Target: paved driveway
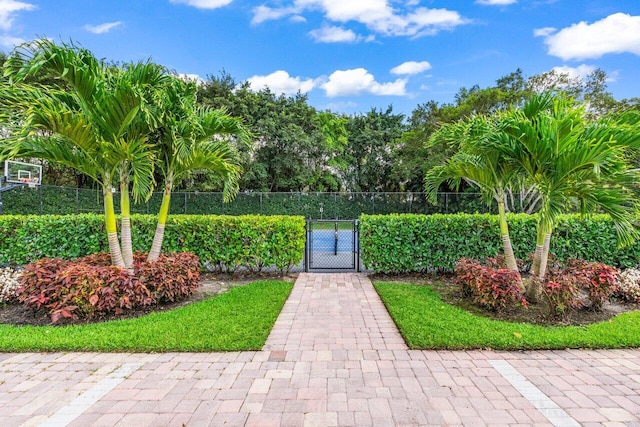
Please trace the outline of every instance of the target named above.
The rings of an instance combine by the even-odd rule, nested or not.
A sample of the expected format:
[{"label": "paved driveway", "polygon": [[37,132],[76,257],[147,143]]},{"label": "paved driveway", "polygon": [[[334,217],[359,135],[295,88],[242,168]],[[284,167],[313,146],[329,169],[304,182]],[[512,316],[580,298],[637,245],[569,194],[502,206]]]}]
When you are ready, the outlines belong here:
[{"label": "paved driveway", "polygon": [[301,274],[262,352],[134,354],[63,353],[37,354],[0,354],[0,425],[147,426],[269,425],[314,426],[353,425],[551,425],[570,426],[581,425],[640,426],[640,350],[512,352],[474,351],[409,351],[365,274]]}]

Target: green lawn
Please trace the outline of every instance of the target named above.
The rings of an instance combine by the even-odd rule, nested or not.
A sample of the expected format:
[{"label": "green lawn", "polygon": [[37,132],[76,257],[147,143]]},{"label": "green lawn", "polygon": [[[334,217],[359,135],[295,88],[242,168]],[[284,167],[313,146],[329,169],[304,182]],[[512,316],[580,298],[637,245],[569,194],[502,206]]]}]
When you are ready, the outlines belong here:
[{"label": "green lawn", "polygon": [[618,316],[608,321],[586,326],[547,327],[519,323],[513,323],[489,319],[472,314],[442,301],[439,296],[432,288],[401,283],[387,283],[381,282],[374,285],[410,348],[415,349],[483,349],[488,348],[504,350],[582,348],[613,348],[640,347],[640,311],[629,312]]},{"label": "green lawn", "polygon": [[237,287],[219,296],[170,311],[154,313],[140,318],[76,326],[17,326],[0,325],[0,351],[7,352],[32,351],[76,351],[131,352],[198,351],[232,351],[261,349],[294,284],[287,282],[270,280],[257,282],[241,287]]}]

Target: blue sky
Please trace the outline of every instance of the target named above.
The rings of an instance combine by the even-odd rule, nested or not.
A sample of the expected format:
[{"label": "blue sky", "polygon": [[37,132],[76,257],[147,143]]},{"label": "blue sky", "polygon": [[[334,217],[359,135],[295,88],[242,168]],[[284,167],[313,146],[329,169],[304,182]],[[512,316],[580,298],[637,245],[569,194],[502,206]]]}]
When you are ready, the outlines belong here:
[{"label": "blue sky", "polygon": [[17,43],[38,37],[77,42],[102,58],[119,61],[152,60],[181,73],[205,77],[225,70],[238,81],[249,80],[256,89],[268,85],[274,92],[292,94],[299,90],[305,93],[316,108],[348,113],[362,112],[393,105],[394,111],[409,114],[417,105],[429,101],[452,102],[459,87],[487,86],[519,67],[528,76],[559,68],[575,76],[584,75],[598,66],[608,73],[610,90],[616,98],[640,97],[640,0],[269,0],[261,1],[235,0],[0,0],[0,48],[7,52]]}]

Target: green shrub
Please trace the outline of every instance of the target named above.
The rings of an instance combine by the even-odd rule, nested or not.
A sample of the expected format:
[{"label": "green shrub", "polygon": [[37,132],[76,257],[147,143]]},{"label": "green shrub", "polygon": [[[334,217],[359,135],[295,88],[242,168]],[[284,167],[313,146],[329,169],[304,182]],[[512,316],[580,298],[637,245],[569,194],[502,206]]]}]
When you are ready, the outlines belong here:
[{"label": "green shrub", "polygon": [[[389,215],[363,215],[360,219],[360,237],[361,257],[366,267],[376,272],[391,273],[437,271],[453,271],[456,262],[461,258],[483,259],[493,257],[502,252],[502,243],[500,239],[498,216],[483,214],[425,215],[393,214]],[[595,215],[586,217],[577,215],[567,215],[562,217],[552,237],[550,250],[558,260],[579,259],[603,263],[620,268],[634,267],[640,263],[640,242],[624,248],[618,247],[614,225],[607,215]],[[510,214],[508,218],[510,234],[516,258],[525,259],[534,251],[536,215]]]},{"label": "green shrub", "polygon": [[[303,217],[274,216],[220,216],[177,215],[169,217],[165,232],[163,251],[168,253],[189,251],[197,255],[204,266],[216,271],[235,271],[242,268],[253,271],[259,271],[267,267],[274,268],[280,271],[287,271],[302,260],[305,240],[305,221]],[[45,257],[71,259],[108,250],[103,216],[95,214],[61,216],[51,215],[36,216],[0,215],[0,265],[23,265]],[[150,249],[156,226],[156,217],[149,215],[132,215],[134,251],[144,252]]]}]

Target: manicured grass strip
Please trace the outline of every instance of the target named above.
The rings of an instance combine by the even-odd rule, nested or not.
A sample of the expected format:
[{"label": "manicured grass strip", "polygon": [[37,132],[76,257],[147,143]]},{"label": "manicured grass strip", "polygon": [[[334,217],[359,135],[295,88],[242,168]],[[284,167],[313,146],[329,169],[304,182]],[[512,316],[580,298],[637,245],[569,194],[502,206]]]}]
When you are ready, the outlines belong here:
[{"label": "manicured grass strip", "polygon": [[0,351],[8,352],[29,351],[96,351],[105,352],[224,351],[257,350],[262,348],[292,288],[292,283],[281,281],[260,281],[241,287],[237,287],[219,296],[170,311],[154,313],[140,318],[77,326],[25,326],[21,327],[0,325]]},{"label": "manicured grass strip", "polygon": [[504,350],[537,349],[592,348],[620,348],[640,346],[640,311],[624,313],[608,321],[585,326],[549,327],[492,320],[472,314],[442,301],[439,296],[432,288],[398,283],[375,283],[374,285],[408,345],[411,349],[481,349],[488,348]]}]

